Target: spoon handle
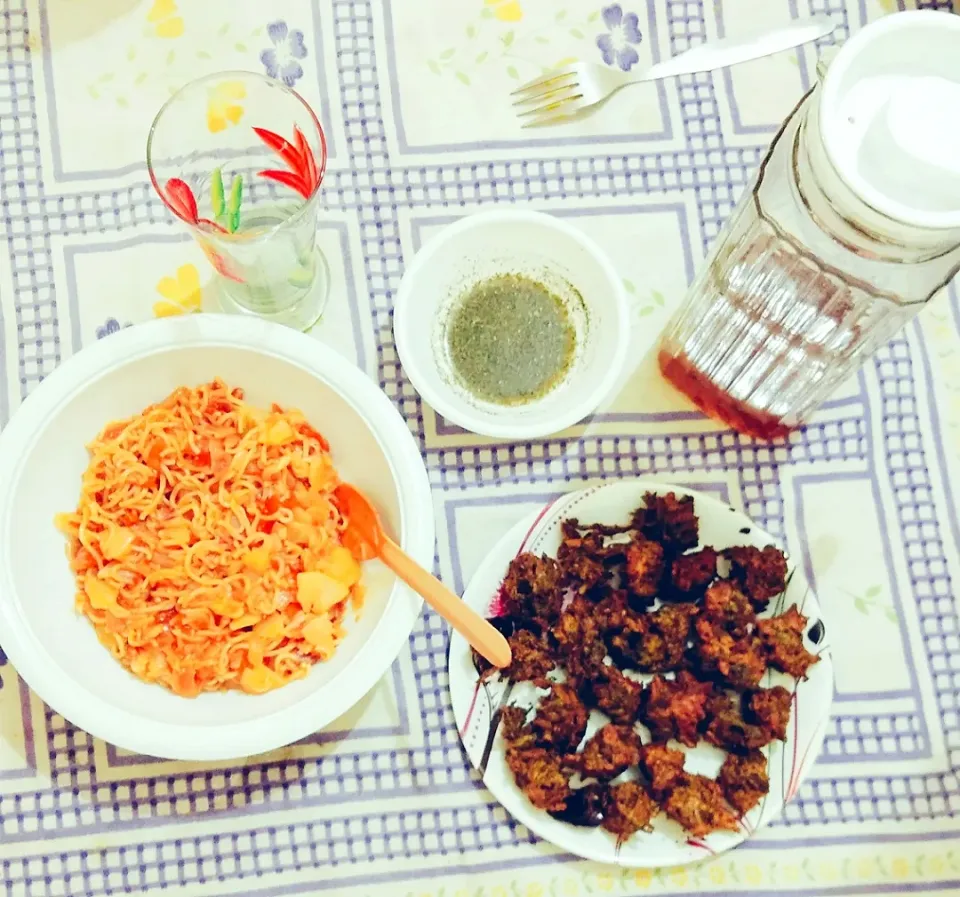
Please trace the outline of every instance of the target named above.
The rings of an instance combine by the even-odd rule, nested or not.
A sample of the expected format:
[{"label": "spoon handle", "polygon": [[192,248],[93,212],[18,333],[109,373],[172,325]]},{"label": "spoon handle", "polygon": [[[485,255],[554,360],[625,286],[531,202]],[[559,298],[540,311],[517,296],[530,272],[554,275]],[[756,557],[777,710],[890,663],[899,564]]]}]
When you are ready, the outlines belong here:
[{"label": "spoon handle", "polygon": [[496,667],[503,668],[511,663],[511,649],[505,637],[430,573],[421,567],[394,542],[385,536],[380,552],[380,558],[397,576],[418,593],[462,635],[475,650]]}]

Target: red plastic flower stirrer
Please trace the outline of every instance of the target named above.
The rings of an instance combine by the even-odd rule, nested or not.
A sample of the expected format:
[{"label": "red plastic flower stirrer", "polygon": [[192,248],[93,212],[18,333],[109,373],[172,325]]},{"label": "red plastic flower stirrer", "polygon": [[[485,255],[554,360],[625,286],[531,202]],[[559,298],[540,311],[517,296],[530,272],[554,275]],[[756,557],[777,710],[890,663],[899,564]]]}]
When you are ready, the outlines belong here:
[{"label": "red plastic flower stirrer", "polygon": [[[198,203],[189,185],[180,178],[172,178],[167,180],[165,187],[168,206],[181,219],[199,229],[201,225],[208,227],[215,232],[227,234],[228,230],[212,220],[199,217]],[[218,273],[229,279],[243,284],[243,279],[232,270],[224,257],[220,254],[204,239],[197,234],[196,239],[210,262]]]},{"label": "red plastic flower stirrer", "polygon": [[310,198],[321,182],[323,171],[318,166],[308,142],[299,127],[294,126],[295,143],[291,143],[284,138],[268,130],[254,127],[254,131],[266,145],[280,156],[290,170],[266,170],[259,172],[260,176],[270,179],[289,187],[299,193],[306,199]]}]

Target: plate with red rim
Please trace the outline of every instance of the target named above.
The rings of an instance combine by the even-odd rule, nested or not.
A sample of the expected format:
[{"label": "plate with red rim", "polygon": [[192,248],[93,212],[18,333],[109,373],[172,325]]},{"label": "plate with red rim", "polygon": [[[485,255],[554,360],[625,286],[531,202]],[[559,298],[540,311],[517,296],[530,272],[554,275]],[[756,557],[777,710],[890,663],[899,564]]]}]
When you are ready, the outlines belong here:
[{"label": "plate with red rim", "polygon": [[[743,818],[737,832],[716,832],[699,839],[691,838],[681,827],[660,813],[654,819],[651,832],[641,831],[618,846],[615,836],[602,829],[574,826],[533,807],[517,786],[505,761],[505,742],[499,730],[499,710],[508,688],[497,676],[483,681],[475,668],[469,645],[455,632],[450,642],[449,681],[455,718],[466,753],[490,792],[515,818],[540,837],[569,852],[588,859],[630,867],[658,867],[691,863],[731,850],[781,814],[784,806],[793,798],[819,754],[830,713],[833,690],[833,664],[820,606],[800,567],[788,557],[788,579],[786,591],[772,600],[760,618],[781,614],[793,605],[808,619],[804,637],[805,648],[821,657],[802,681],[769,669],[760,686],[784,685],[793,695],[786,741],[765,746],[770,784],[769,794]],[[626,525],[646,493],[691,495],[700,524],[700,544],[720,549],[744,545],[764,547],[778,542],[740,511],[702,492],[645,480],[633,480],[602,484],[565,495],[520,521],[501,538],[474,573],[463,599],[486,618],[502,614],[501,584],[512,559],[523,552],[556,556],[563,520],[574,517],[584,524]],[[669,742],[686,753],[685,770],[715,777],[726,753],[702,741],[693,749]],[[536,701],[537,691],[531,683],[518,683],[509,696],[509,703],[530,706]],[[586,738],[608,720],[602,713],[592,709]]]}]

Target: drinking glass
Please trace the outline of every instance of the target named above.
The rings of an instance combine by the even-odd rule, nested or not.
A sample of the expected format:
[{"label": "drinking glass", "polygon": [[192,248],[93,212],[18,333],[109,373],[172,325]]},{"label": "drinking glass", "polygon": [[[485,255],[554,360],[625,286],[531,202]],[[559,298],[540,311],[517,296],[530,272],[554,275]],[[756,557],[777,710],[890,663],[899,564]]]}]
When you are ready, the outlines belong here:
[{"label": "drinking glass", "polygon": [[316,244],[319,197],[326,161],[326,140],[318,118],[301,96],[281,83],[253,72],[231,71],[209,75],[189,83],[170,98],[156,115],[147,140],[147,163],[152,184],[166,205],[188,228],[218,274],[220,300],[223,311],[252,314],[302,330],[310,328],[322,315],[329,289],[328,265]]}]

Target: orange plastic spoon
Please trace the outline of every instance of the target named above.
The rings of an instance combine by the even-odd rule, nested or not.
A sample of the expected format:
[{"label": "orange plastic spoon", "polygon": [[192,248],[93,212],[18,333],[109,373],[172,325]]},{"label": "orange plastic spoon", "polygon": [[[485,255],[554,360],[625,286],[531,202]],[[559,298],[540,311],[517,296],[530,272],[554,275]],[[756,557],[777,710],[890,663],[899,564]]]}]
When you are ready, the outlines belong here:
[{"label": "orange plastic spoon", "polygon": [[344,535],[344,543],[360,557],[376,556],[400,578],[418,593],[460,633],[476,651],[496,667],[507,667],[511,661],[511,650],[506,638],[431,574],[420,566],[385,534],[376,510],[364,494],[350,484],[340,484],[334,492],[342,513],[348,518],[348,528]]}]

